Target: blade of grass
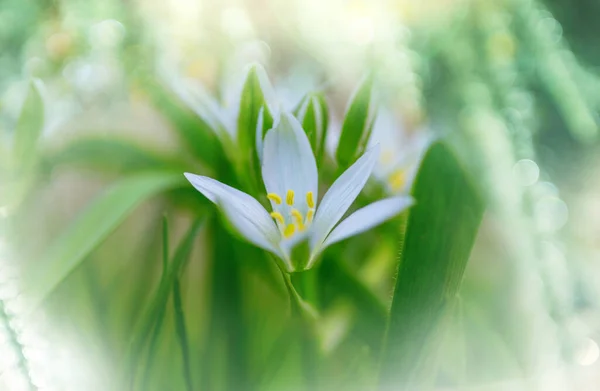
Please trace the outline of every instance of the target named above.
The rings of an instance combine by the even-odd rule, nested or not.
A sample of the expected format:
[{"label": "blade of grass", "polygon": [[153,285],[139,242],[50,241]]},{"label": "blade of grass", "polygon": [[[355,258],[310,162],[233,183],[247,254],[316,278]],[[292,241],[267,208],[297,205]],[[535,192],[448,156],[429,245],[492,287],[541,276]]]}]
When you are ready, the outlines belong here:
[{"label": "blade of grass", "polygon": [[227,231],[220,222],[215,220],[210,226],[213,237],[213,244],[211,258],[211,288],[209,308],[210,308],[207,341],[202,359],[202,389],[214,389],[219,379],[215,379],[215,374],[219,371],[213,358],[214,353],[221,347],[225,348],[226,361],[224,389],[233,391],[246,390],[250,382],[248,371],[248,354],[247,350],[248,338],[243,310],[243,303],[240,267],[236,252],[235,240]]},{"label": "blade of grass", "polygon": [[266,131],[272,127],[273,123],[273,118],[263,88],[269,88],[266,84],[268,80],[266,73],[262,67],[256,64],[249,68],[240,99],[240,106],[237,124],[239,145],[238,154],[237,170],[240,178],[246,187],[254,192],[259,191],[261,184],[260,185],[261,172],[260,167],[259,154],[256,141],[257,137],[257,127],[259,124],[259,113],[263,108],[263,125],[258,136],[264,138]]},{"label": "blade of grass", "polygon": [[326,254],[319,270],[320,275],[319,281],[327,281],[327,289],[331,289],[335,292],[334,297],[346,297],[351,300],[358,312],[357,323],[358,333],[375,353],[379,351],[382,338],[385,332],[385,327],[388,315],[388,310],[385,303],[368,287],[363,283],[353,270],[352,270],[338,257]]},{"label": "blade of grass", "polygon": [[42,98],[40,92],[40,87],[41,81],[35,80],[30,84],[27,96],[23,105],[16,128],[14,142],[13,151],[15,163],[21,168],[29,168],[29,165],[33,162],[38,141],[42,133],[44,122],[44,107]]},{"label": "blade of grass", "polygon": [[365,150],[373,125],[374,103],[372,98],[373,88],[373,80],[372,76],[368,76],[362,82],[354,93],[347,110],[344,119],[336,152],[336,158],[340,166],[341,171],[347,169]]},{"label": "blade of grass", "polygon": [[217,135],[217,130],[212,128],[208,121],[202,118],[195,113],[188,107],[173,93],[167,88],[161,84],[150,78],[143,79],[144,88],[148,93],[156,108],[173,126],[184,146],[190,153],[204,163],[209,167],[216,167],[224,155],[223,149]]},{"label": "blade of grass", "polygon": [[153,195],[183,184],[183,176],[175,173],[153,172],[126,177],[112,186],[94,200],[79,216],[55,241],[49,249],[45,258],[35,263],[34,268],[24,273],[23,290],[24,297],[28,298],[29,310],[35,310],[43,301],[85,258],[92,251],[123,221],[136,206]]},{"label": "blade of grass", "polygon": [[180,157],[170,156],[138,144],[131,140],[92,136],[76,139],[56,150],[45,152],[43,169],[49,172],[57,165],[67,165],[79,167],[83,166],[104,172],[111,171],[132,173],[138,171],[158,170],[163,169],[183,172],[186,164]]},{"label": "blade of grass", "polygon": [[[379,383],[380,389],[413,390],[422,385],[421,372],[425,369],[427,356],[431,353],[439,324],[451,308],[455,300],[478,228],[484,211],[484,205],[456,159],[443,143],[437,142],[432,145],[426,154],[416,178],[412,193],[417,202],[410,212],[405,240],[397,277],[382,358]],[[427,378],[433,379],[435,374],[427,373]]]},{"label": "blade of grass", "polygon": [[181,296],[179,279],[175,278],[173,285],[173,303],[174,307],[176,332],[181,349],[184,377],[187,391],[193,391],[190,357],[189,349],[188,338],[183,309]]},{"label": "blade of grass", "polygon": [[[165,317],[167,303],[165,300],[165,305],[161,306],[157,312],[156,321],[152,329],[152,333],[148,345],[148,349],[146,361],[144,365],[144,369],[143,382],[144,382],[143,389],[148,389],[148,382],[150,378],[149,374],[152,367],[156,351],[157,343],[161,332]],[[162,224],[162,272],[159,286],[165,284],[168,277],[169,253],[168,228],[168,220],[165,214],[163,215]]]},{"label": "blade of grass", "polygon": [[169,253],[169,233],[168,220],[166,215],[163,215],[162,224],[162,271],[163,273],[161,277],[161,283],[167,277]]},{"label": "blade of grass", "polygon": [[194,242],[202,223],[201,220],[197,220],[192,225],[182,240],[177,248],[172,261],[169,267],[167,276],[161,280],[152,300],[145,310],[141,318],[137,323],[130,344],[125,363],[126,372],[124,375],[129,377],[129,383],[131,386],[135,385],[137,369],[140,359],[149,336],[153,328],[162,319],[159,319],[163,313],[175,280],[180,275],[190,256]]}]

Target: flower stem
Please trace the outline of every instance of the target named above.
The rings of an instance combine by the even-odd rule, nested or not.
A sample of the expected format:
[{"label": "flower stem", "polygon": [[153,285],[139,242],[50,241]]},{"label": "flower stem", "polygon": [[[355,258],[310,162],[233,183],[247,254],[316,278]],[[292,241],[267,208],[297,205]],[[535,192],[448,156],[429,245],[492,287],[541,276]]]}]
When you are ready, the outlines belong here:
[{"label": "flower stem", "polygon": [[301,320],[296,326],[299,333],[301,352],[301,359],[307,390],[314,391],[318,389],[317,372],[319,352],[318,351],[318,345],[315,334],[318,316],[314,308],[303,300],[294,287],[289,273],[280,268],[284,282],[289,293],[291,314],[293,318]]}]

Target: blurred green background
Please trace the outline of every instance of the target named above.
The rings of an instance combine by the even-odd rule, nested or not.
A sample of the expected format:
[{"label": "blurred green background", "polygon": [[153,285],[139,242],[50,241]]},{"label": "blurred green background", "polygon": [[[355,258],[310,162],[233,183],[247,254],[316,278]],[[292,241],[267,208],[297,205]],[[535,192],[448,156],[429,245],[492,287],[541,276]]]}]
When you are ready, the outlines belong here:
[{"label": "blurred green background", "polygon": [[[390,389],[377,380],[386,355],[381,353],[407,216],[328,249],[318,269],[293,277],[301,294],[319,310],[318,331],[307,336],[306,326],[289,314],[288,296],[270,257],[233,236],[225,228],[212,205],[183,180],[183,171],[234,179],[226,146],[210,118],[211,96],[222,104],[219,113],[238,110],[236,98],[250,62],[264,65],[280,105],[291,111],[307,92],[322,92],[329,109],[329,137],[324,175],[330,185],[337,174],[333,151],[352,94],[366,74],[371,75],[380,101],[405,136],[426,132],[447,140],[488,204],[455,303],[432,335],[420,388],[437,390],[596,390],[600,381],[600,266],[600,168],[598,116],[600,109],[600,3],[590,0],[444,0],[416,1],[138,0],[0,0],[0,390],[361,390]],[[358,202],[364,204],[383,191],[374,184]]]}]

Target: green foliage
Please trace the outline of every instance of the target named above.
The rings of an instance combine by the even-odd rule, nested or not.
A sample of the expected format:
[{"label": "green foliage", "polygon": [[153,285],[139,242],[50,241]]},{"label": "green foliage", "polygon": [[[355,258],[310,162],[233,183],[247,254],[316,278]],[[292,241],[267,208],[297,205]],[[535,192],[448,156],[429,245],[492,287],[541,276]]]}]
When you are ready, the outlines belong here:
[{"label": "green foliage", "polygon": [[32,81],[29,87],[27,95],[15,130],[13,150],[14,162],[21,172],[31,168],[31,164],[35,161],[37,144],[42,132],[44,124],[44,109],[42,97],[40,93],[40,82]]},{"label": "green foliage", "polygon": [[[64,167],[116,178],[63,232],[42,232],[53,236],[48,248],[24,249],[23,297],[37,309],[53,294],[82,334],[106,342],[106,356],[98,357],[124,378],[123,390],[205,390],[224,391],[319,390],[412,389],[464,381],[475,372],[497,373],[502,365],[515,374],[522,358],[511,350],[548,318],[545,307],[536,308],[535,318],[501,324],[505,311],[527,315],[511,302],[530,290],[512,291],[513,279],[549,267],[535,257],[535,221],[520,217],[539,208],[531,195],[555,175],[540,164],[539,182],[525,188],[512,182],[514,163],[521,159],[538,160],[536,153],[556,154],[549,144],[567,139],[576,153],[579,141],[587,144],[597,138],[600,80],[594,67],[587,68],[573,56],[558,24],[539,0],[465,1],[436,13],[434,27],[422,18],[423,7],[409,17],[388,14],[394,28],[365,10],[349,37],[333,36],[332,42],[370,32],[373,37],[339,50],[313,50],[304,39],[290,44],[286,31],[299,31],[293,25],[264,37],[264,26],[252,19],[270,12],[243,13],[243,29],[224,28],[230,36],[225,43],[217,30],[185,39],[185,51],[176,39],[167,40],[168,51],[152,40],[154,27],[135,2],[109,1],[98,7],[71,0],[34,7],[10,0],[7,12],[0,12],[0,42],[9,45],[0,61],[2,96],[10,99],[16,74],[43,74],[50,97],[76,107],[78,120],[115,104],[121,109],[143,103],[167,120],[163,136],[175,135],[175,153],[150,147],[142,135],[83,136],[50,151],[43,142],[62,133],[42,134],[45,119],[55,120],[51,107],[44,110],[37,80],[31,83],[16,130],[1,139],[0,216],[9,216],[19,243],[35,242],[37,231],[20,230],[20,226],[55,227],[41,209],[36,209],[34,224],[24,205],[44,205]],[[427,153],[412,190],[415,209],[365,233],[329,247],[309,272],[283,274],[268,252],[243,242],[225,220],[203,214],[209,201],[183,182],[183,171],[203,174],[251,194],[271,212],[260,178],[259,143],[273,123],[276,109],[264,69],[258,65],[249,66],[236,110],[211,105],[219,99],[195,95],[162,83],[148,68],[163,60],[181,60],[183,81],[206,82],[206,89],[216,91],[218,80],[230,64],[257,55],[238,47],[244,29],[274,50],[268,57],[276,88],[298,85],[295,72],[308,70],[331,93],[310,92],[293,111],[309,139],[319,170],[319,197],[365,150],[373,128],[375,107],[373,76],[364,78],[349,101],[332,159],[326,155],[325,142],[331,121],[339,117],[340,93],[348,87],[327,84],[347,81],[367,64],[379,79],[389,110],[411,135],[426,122],[443,131],[491,189],[487,194],[516,220],[524,223],[506,255],[472,257],[484,266],[515,263],[509,273],[470,277],[464,308],[456,311],[455,300],[485,206],[446,144],[435,143]],[[139,204],[162,193],[161,205],[172,219],[163,221],[162,255],[155,220],[133,239],[121,230],[110,236]],[[392,171],[378,167],[349,211],[397,194],[383,185]],[[435,354],[452,313],[461,332],[446,348],[453,363],[438,369]],[[28,347],[20,342],[0,299],[0,319],[22,364]],[[182,16],[177,12],[159,22],[179,36],[202,25],[168,26]],[[404,143],[388,155],[391,161],[419,165],[403,154]],[[493,357],[474,364],[472,352],[483,343]],[[573,309],[556,306],[547,311],[556,320]],[[221,10],[225,19],[241,19],[238,10]],[[36,28],[33,10],[49,18]],[[557,167],[574,164],[557,153]],[[84,81],[87,68],[104,71]],[[169,251],[169,238],[179,239],[172,257]],[[127,268],[119,269],[113,259],[127,258]],[[79,327],[91,324],[89,317],[97,317],[98,329]],[[403,166],[395,166],[393,174],[408,174]],[[52,183],[39,192],[36,186],[43,181]],[[218,47],[219,53],[199,53],[211,47]],[[121,45],[109,41],[125,33]],[[572,346],[561,346],[560,353],[577,350]],[[544,245],[553,240],[548,232],[543,233]],[[523,357],[534,356],[523,343]],[[21,8],[31,15],[15,18]],[[86,13],[86,21],[78,20],[77,12]],[[357,64],[338,62],[353,57]],[[532,257],[541,265],[526,264]],[[237,112],[238,118],[220,118]]]},{"label": "green foliage", "polygon": [[336,152],[336,158],[341,168],[344,169],[350,166],[365,150],[372,129],[374,117],[373,84],[373,77],[366,77],[358,87],[351,100],[345,115]]},{"label": "green foliage", "polygon": [[[145,309],[141,317],[137,323],[131,340],[126,360],[127,367],[126,376],[130,378],[129,382],[131,386],[135,386],[137,373],[141,362],[141,358],[144,351],[148,346],[155,347],[154,342],[147,344],[148,338],[152,338],[151,341],[155,340],[156,335],[160,334],[160,329],[165,316],[165,310],[169,297],[175,288],[176,284],[189,260],[192,249],[201,225],[201,220],[194,222],[180,243],[176,250],[172,260],[162,278],[150,302]],[[155,355],[155,352],[149,349],[148,356],[151,360]],[[188,365],[188,362],[184,361],[184,365]],[[178,329],[178,333],[183,332]],[[152,331],[155,336],[151,336]]]},{"label": "green foliage", "polygon": [[161,192],[182,185],[183,176],[179,174],[157,172],[152,172],[127,177],[112,186],[94,200],[65,231],[61,233],[48,250],[44,259],[35,263],[34,267],[26,273],[24,290],[30,299],[31,306],[34,310],[87,256],[92,251],[120,224],[135,207],[148,198]]},{"label": "green foliage", "polygon": [[317,161],[317,165],[320,166],[325,147],[325,142],[327,135],[329,120],[329,111],[327,103],[322,93],[312,93],[303,98],[295,113],[307,135],[313,149]]},{"label": "green foliage", "polygon": [[185,383],[188,391],[193,391],[193,386],[191,368],[191,363],[188,338],[188,333],[186,328],[184,312],[182,305],[181,290],[179,278],[175,278],[173,285],[173,301],[175,317],[176,331],[181,350]]},{"label": "green foliage", "polygon": [[[202,371],[202,389],[216,389],[220,383],[223,390],[242,390],[250,385],[249,368],[250,364],[248,347],[249,343],[249,332],[245,326],[248,321],[244,310],[240,262],[250,261],[244,257],[243,247],[235,245],[236,241],[219,222],[215,221],[211,223],[212,241],[212,247],[210,248],[211,276],[210,310],[207,321],[208,330],[207,343],[204,347]],[[213,357],[218,352],[223,354],[226,361],[222,365]]]},{"label": "green foliage", "polygon": [[187,107],[172,93],[159,83],[154,81],[146,81],[145,88],[149,94],[155,108],[161,112],[173,126],[174,130],[181,140],[182,146],[191,155],[197,159],[209,168],[214,168],[224,156],[224,151],[217,135],[217,129],[213,129],[205,119],[195,114],[191,109]]},{"label": "green foliage", "polygon": [[382,390],[393,384],[398,390],[417,390],[425,379],[432,382],[432,354],[441,322],[451,309],[456,297],[484,210],[484,205],[457,160],[443,143],[438,142],[432,145],[425,156],[411,194],[418,202],[410,212],[404,245],[398,270],[381,367],[380,384]]},{"label": "green foliage", "polygon": [[[239,151],[238,170],[247,170],[252,176],[252,181],[246,184],[251,188],[258,185],[258,181],[260,177],[260,166],[258,162],[257,141],[257,137],[264,138],[266,131],[272,127],[273,119],[264,90],[267,86],[268,80],[264,70],[258,65],[253,65],[249,69],[243,88],[241,96],[239,114],[237,121],[237,132]],[[257,129],[260,110],[263,109],[263,124],[262,129]]]},{"label": "green foliage", "polygon": [[179,157],[169,156],[142,147],[131,141],[114,138],[100,137],[90,137],[75,139],[57,151],[48,152],[45,157],[44,169],[50,170],[56,166],[67,166],[82,167],[99,171],[112,171],[120,173],[130,173],[142,171],[163,170],[171,170],[175,172],[183,172],[186,166],[185,161]]}]

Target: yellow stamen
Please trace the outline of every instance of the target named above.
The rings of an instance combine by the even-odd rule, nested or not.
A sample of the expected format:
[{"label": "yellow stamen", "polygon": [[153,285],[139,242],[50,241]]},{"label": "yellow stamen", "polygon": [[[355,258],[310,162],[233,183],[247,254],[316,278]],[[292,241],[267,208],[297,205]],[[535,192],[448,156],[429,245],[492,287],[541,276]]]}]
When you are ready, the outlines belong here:
[{"label": "yellow stamen", "polygon": [[292,190],[288,190],[287,192],[286,199],[286,203],[291,206],[292,205],[294,204],[294,191]]},{"label": "yellow stamen", "polygon": [[278,194],[272,193],[268,193],[267,196],[268,199],[272,201],[276,204],[279,205],[282,203],[282,199]]},{"label": "yellow stamen", "polygon": [[308,191],[306,195],[306,201],[309,208],[314,208],[315,206],[313,193],[312,191]]},{"label": "yellow stamen", "polygon": [[298,226],[299,231],[301,231],[301,232],[305,230],[304,221],[302,214],[296,209],[292,209],[291,212],[292,215],[295,219]]},{"label": "yellow stamen", "polygon": [[284,218],[282,214],[278,212],[271,212],[270,214],[272,218],[273,218],[278,222],[283,225],[285,221],[284,222]]},{"label": "yellow stamen", "polygon": [[303,221],[303,217],[301,213],[296,209],[292,209],[291,212],[292,216],[296,219],[296,221],[302,222]]},{"label": "yellow stamen", "polygon": [[393,172],[392,172],[388,178],[388,181],[390,185],[393,190],[399,190],[405,185],[406,181],[406,175],[403,169],[398,169]]},{"label": "yellow stamen", "polygon": [[295,225],[293,224],[288,224],[284,230],[283,234],[285,238],[290,238],[295,232]]},{"label": "yellow stamen", "polygon": [[309,223],[312,222],[314,215],[315,212],[314,209],[309,209],[307,213],[307,220]]}]

